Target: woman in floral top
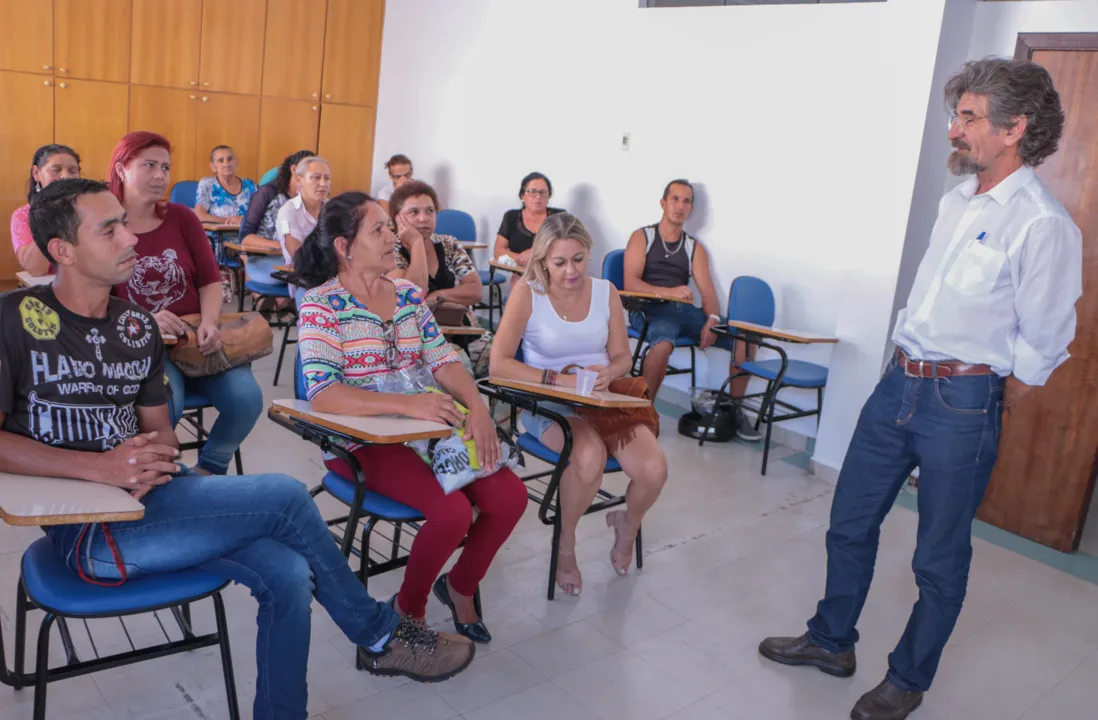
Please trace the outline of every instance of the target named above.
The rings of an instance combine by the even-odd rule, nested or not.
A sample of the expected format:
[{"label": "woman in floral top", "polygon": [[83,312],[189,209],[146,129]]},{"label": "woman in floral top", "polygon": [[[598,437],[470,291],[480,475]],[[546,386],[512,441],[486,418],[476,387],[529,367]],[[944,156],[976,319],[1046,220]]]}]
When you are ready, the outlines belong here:
[{"label": "woman in floral top", "polygon": [[[478,324],[472,307],[481,300],[483,289],[479,276],[469,256],[453,236],[435,234],[436,219],[439,203],[436,192],[426,183],[413,180],[403,184],[394,191],[390,200],[390,210],[395,220],[400,241],[396,258],[397,269],[390,274],[395,278],[406,278],[427,291],[426,302],[437,315],[441,306],[448,315],[453,315],[452,311],[464,308],[464,321],[452,323],[474,326]],[[448,324],[452,321],[445,317],[441,322]]]},{"label": "woman in floral top", "polygon": [[[214,172],[213,176],[202,178],[198,183],[196,204],[194,210],[202,222],[220,222],[239,226],[243,220],[252,196],[257,190],[255,182],[249,179],[239,178],[236,174],[238,161],[232,148],[223,144],[212,149],[210,156],[210,168]],[[235,242],[238,237],[236,233],[226,233],[225,242]],[[213,243],[217,241],[217,233],[207,232]]]},{"label": "woman in floral top", "polygon": [[[465,423],[466,439],[472,438],[483,467],[499,468],[500,447],[495,426],[473,380],[441,334],[420,290],[410,281],[388,277],[395,266],[395,240],[382,206],[361,192],[348,192],[331,199],[320,214],[318,227],[298,253],[295,266],[302,281],[311,288],[299,308],[299,349],[308,396],[314,411],[361,416],[400,415],[459,426]],[[367,475],[368,488],[423,512],[426,521],[413,542],[403,584],[394,606],[401,615],[424,618],[431,586],[440,600],[451,606],[457,631],[476,641],[487,642],[491,637],[478,616],[474,597],[490,563],[519,520],[528,500],[522,481],[505,467],[447,496],[429,466],[410,448],[403,445],[364,445],[353,451]],[[398,370],[415,371],[427,368],[446,393],[401,394],[382,391],[386,378]],[[445,562],[465,540],[461,556],[448,575],[438,576]],[[352,471],[343,460],[329,460],[328,468],[348,478]],[[465,419],[454,400],[471,409]],[[480,510],[475,522],[472,518],[473,505]]]}]

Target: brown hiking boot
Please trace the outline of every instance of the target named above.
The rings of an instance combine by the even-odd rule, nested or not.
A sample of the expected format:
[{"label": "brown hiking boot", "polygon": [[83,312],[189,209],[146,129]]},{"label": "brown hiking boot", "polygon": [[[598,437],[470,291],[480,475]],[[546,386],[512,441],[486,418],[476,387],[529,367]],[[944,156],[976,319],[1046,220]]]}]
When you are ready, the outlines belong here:
[{"label": "brown hiking boot", "polygon": [[475,654],[475,646],[469,640],[453,634],[436,632],[421,622],[405,617],[394,631],[386,647],[379,653],[373,653],[364,647],[358,647],[357,660],[358,669],[380,676],[404,676],[422,683],[441,682],[461,672],[471,663]]}]

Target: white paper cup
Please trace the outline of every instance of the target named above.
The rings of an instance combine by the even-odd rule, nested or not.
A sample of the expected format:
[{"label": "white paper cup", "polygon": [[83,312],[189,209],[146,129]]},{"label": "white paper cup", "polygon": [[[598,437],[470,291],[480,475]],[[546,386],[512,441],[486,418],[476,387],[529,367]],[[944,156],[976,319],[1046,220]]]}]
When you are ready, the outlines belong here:
[{"label": "white paper cup", "polygon": [[576,369],[577,383],[577,392],[582,395],[589,396],[593,394],[594,389],[598,376],[598,372],[589,370]]}]

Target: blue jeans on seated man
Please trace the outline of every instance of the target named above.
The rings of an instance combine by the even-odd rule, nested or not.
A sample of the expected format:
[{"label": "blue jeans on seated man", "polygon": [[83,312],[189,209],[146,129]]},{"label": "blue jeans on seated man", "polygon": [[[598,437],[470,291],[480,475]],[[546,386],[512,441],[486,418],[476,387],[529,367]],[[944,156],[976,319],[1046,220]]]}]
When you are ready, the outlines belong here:
[{"label": "blue jeans on seated man", "polygon": [[263,410],[264,404],[262,392],[252,372],[250,365],[240,366],[216,375],[198,378],[186,377],[167,359],[164,366],[173,396],[169,403],[171,421],[174,428],[182,416],[187,391],[200,394],[211,402],[218,413],[218,417],[208,432],[208,440],[199,455],[197,466],[214,474],[225,474],[234,454],[252,429]]},{"label": "blue jeans on seated man", "polygon": [[[256,652],[257,676],[254,718],[307,718],[306,676],[311,632],[311,607],[314,596],[350,641],[364,647],[375,646],[393,632],[400,620],[391,606],[375,601],[350,569],[306,487],[293,478],[278,474],[247,476],[203,476],[184,472],[145,497],[145,517],[137,521],[109,523],[129,578],[196,567],[248,587],[259,604]],[[104,581],[121,578],[102,532],[93,525],[80,549],[85,572]],[[74,547],[82,525],[64,525],[47,528],[48,535],[75,572]]]},{"label": "blue jeans on seated man", "polygon": [[855,627],[870,588],[878,547],[880,526],[913,469],[919,467],[917,544],[912,565],[920,593],[903,635],[889,658],[888,680],[905,691],[926,691],[930,686],[964,601],[972,553],[971,526],[996,462],[1001,425],[1004,379],[994,375],[925,378],[909,377],[893,360],[862,410],[837,482],[826,541],[828,559],[825,596],[807,627],[812,640],[832,653],[852,649],[859,636]]},{"label": "blue jeans on seated man", "polygon": [[[678,302],[663,302],[646,307],[644,311],[634,311],[630,313],[630,325],[639,332],[643,329],[646,315],[648,320],[648,329],[644,340],[650,345],[655,345],[662,341],[674,344],[679,337],[688,337],[695,343],[700,342],[701,332],[707,322],[707,316],[701,308],[690,304]],[[733,342],[729,336],[718,336],[715,346],[731,351]]]}]

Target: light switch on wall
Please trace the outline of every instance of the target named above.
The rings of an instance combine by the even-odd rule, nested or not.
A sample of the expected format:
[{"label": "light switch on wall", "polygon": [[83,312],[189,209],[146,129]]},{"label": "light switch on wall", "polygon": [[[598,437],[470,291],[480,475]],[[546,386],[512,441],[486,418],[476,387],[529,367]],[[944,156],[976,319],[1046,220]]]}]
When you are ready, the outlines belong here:
[{"label": "light switch on wall", "polygon": [[629,132],[623,132],[621,140],[621,148],[623,151],[627,151],[630,149],[631,135]]}]

